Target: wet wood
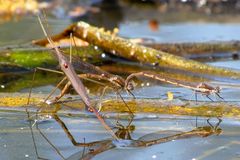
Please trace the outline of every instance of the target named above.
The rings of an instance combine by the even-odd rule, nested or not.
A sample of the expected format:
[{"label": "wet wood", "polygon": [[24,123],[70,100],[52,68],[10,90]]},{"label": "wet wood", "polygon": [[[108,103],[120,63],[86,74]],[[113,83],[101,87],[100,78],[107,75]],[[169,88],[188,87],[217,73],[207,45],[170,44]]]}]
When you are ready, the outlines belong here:
[{"label": "wet wood", "polygon": [[137,61],[148,64],[157,65],[179,69],[193,72],[198,73],[212,74],[216,75],[227,76],[238,78],[240,78],[240,71],[235,71],[228,69],[217,67],[197,62],[192,60],[188,60],[178,56],[175,56],[166,52],[161,51],[135,44],[126,39],[119,37],[114,36],[109,33],[99,29],[84,22],[78,22],[73,29],[73,35],[87,41],[92,44],[94,44],[115,55],[123,57],[130,60]]},{"label": "wet wood", "polygon": [[[205,64],[173,55],[173,54],[158,50],[133,43],[129,40],[113,35],[103,29],[98,28],[90,25],[84,22],[79,22],[70,26],[61,33],[57,35],[52,37],[55,41],[71,33],[76,37],[80,38],[92,44],[100,47],[106,51],[116,56],[122,57],[132,61],[136,61],[150,65],[157,66],[167,67],[203,74],[208,74],[228,77],[235,78],[240,78],[240,72],[238,71],[224,68],[211,66],[212,65]],[[38,41],[38,44],[46,43],[46,40]]]},{"label": "wet wood", "polygon": [[237,54],[240,50],[240,42],[238,41],[220,42],[221,41],[217,42],[212,42],[192,43],[143,43],[143,45],[159,50],[170,53],[182,56],[185,56],[193,54],[200,54],[202,55],[208,53],[232,53],[232,56],[237,56]]}]

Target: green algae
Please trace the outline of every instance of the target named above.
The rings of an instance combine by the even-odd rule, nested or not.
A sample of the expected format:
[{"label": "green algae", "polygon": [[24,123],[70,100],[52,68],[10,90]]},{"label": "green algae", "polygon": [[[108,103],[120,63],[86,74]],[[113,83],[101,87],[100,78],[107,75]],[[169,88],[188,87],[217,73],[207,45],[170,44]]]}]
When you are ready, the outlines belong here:
[{"label": "green algae", "polygon": [[[129,107],[134,114],[143,114],[141,113],[148,114],[159,114],[166,115],[166,114],[179,116],[181,115],[190,116],[213,117],[221,117],[236,118],[240,118],[240,107],[238,104],[234,104],[226,102],[222,103],[216,102],[201,102],[195,103],[197,102],[181,101],[182,102],[176,101],[172,101],[155,99],[138,99],[134,100],[126,100],[126,102]],[[24,107],[27,103],[27,94],[25,95],[21,93],[21,95],[17,95],[15,96],[6,94],[4,95],[0,95],[0,107]],[[106,99],[101,103],[102,107],[101,113],[128,113],[129,111],[125,104],[121,101],[113,99]],[[55,107],[59,108],[59,104],[61,104],[61,110],[58,112],[68,112],[72,110],[80,110],[78,111],[84,110],[84,105],[81,101],[71,100],[66,99],[57,104],[52,104],[49,108],[50,113]],[[34,97],[29,100],[33,103],[32,107],[40,107],[45,105],[42,103],[43,95],[39,96],[33,95],[31,96]],[[44,112],[48,112],[47,108],[45,108]]]},{"label": "green algae", "polygon": [[[8,64],[8,66],[15,66],[20,68],[21,67],[28,69],[30,69],[38,67],[47,67],[49,68],[57,66],[57,61],[53,55],[51,54],[51,50],[43,48],[36,48],[14,49],[13,47],[13,49],[1,51],[0,54],[0,60],[1,62],[0,67],[3,67],[2,68]],[[80,58],[85,61],[91,62],[92,63],[96,63],[104,61],[101,57],[101,53],[103,53],[103,51],[99,49],[97,50],[93,48],[95,47],[90,46],[88,47],[82,47],[74,48],[72,54],[75,57]],[[69,48],[62,48],[62,49],[67,56],[69,56]]]}]

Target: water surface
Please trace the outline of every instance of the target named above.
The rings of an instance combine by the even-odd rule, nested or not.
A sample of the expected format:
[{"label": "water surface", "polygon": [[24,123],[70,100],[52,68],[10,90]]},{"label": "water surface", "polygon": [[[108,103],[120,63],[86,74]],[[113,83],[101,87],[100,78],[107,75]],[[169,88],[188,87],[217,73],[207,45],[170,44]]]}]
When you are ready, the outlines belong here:
[{"label": "water surface", "polygon": [[[133,148],[129,149],[123,148],[116,148],[98,155],[94,159],[102,160],[107,159],[112,159],[119,160],[124,159],[135,160],[140,159],[180,159],[196,160],[205,159],[213,160],[218,159],[230,159],[235,160],[240,159],[240,140],[240,123],[239,119],[231,118],[228,119],[224,118],[219,127],[223,130],[222,134],[209,136],[204,138],[199,137],[177,140],[145,148]],[[160,23],[158,31],[153,31],[149,28],[147,19],[129,21],[121,19],[119,26],[121,36],[132,38],[141,37],[150,39],[159,42],[167,42],[171,43],[178,42],[202,42],[223,41],[240,40],[240,23],[219,23],[215,22],[209,23],[195,23],[191,22],[171,23]],[[11,160],[14,159],[37,159],[36,155],[26,113],[22,111],[7,111],[5,109],[0,111],[0,124],[1,128],[0,135],[0,151],[1,159]],[[153,115],[144,114],[136,116],[132,124],[137,128],[131,135],[133,139],[137,139],[142,136],[159,131],[164,136],[168,136],[174,132],[179,133],[193,130],[196,126],[205,126],[209,125],[206,117],[198,117],[197,122],[195,117],[190,117],[163,115]],[[32,40],[43,37],[42,32],[34,17],[24,18],[18,22],[8,22],[1,25],[0,30],[1,34],[0,39],[0,46],[3,47],[28,43]],[[85,140],[87,142],[97,141],[111,138],[109,134],[105,131],[99,123],[96,118],[87,114],[80,114],[76,116],[62,115],[59,117],[65,122],[77,141],[82,142]],[[189,90],[163,83],[158,83],[148,79],[139,84],[134,92],[137,98],[158,98],[167,99],[166,93],[170,91],[173,93],[175,99],[195,100],[193,92]],[[80,155],[83,148],[73,146],[73,145],[57,122],[53,119],[45,119],[37,124],[41,130],[61,153],[66,158],[77,153]],[[41,135],[34,124],[33,131],[38,152],[41,157],[49,159],[62,159],[45,139]],[[225,101],[238,102],[240,96],[239,87],[223,87],[221,94]],[[56,33],[60,31],[71,23],[69,19],[60,20],[50,19],[49,22],[52,33]],[[227,60],[208,63],[212,65],[240,69],[239,60]],[[39,87],[34,88],[33,92],[47,94],[56,84],[50,82]],[[113,117],[107,120],[111,126],[115,125],[117,118]],[[28,86],[15,92],[28,93]],[[204,96],[199,96],[199,100],[206,101],[211,101]],[[217,123],[217,119],[213,118],[211,122],[213,126]],[[127,124],[127,120],[121,120],[121,124]],[[115,94],[110,94],[108,97],[115,98]],[[213,96],[214,101],[221,101]]]}]

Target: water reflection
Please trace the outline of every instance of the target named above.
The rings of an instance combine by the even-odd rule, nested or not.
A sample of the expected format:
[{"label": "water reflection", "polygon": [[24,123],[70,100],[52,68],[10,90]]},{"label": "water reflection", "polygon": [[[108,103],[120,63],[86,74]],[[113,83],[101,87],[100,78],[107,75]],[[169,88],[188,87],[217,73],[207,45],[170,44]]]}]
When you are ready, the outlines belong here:
[{"label": "water reflection", "polygon": [[[239,119],[228,118],[224,118],[219,127],[223,130],[220,136],[209,136],[206,138],[202,138],[198,136],[190,138],[163,143],[149,147],[132,147],[129,149],[126,147],[121,147],[124,149],[115,148],[96,155],[94,159],[102,160],[109,159],[121,160],[124,159],[138,160],[139,158],[144,159],[151,159],[154,157],[164,159],[207,159],[211,160],[220,159],[235,159],[239,158],[239,141],[240,123]],[[0,125],[1,123],[0,140],[0,151],[1,159],[26,159],[26,156],[31,159],[37,159],[34,149],[29,128],[29,124],[26,120],[26,113],[17,111],[6,111],[0,110]],[[149,134],[151,135],[143,138],[145,141],[163,138],[185,132],[192,131],[198,127],[209,126],[205,118],[198,117],[197,126],[195,125],[196,121],[195,117],[177,116],[152,114],[148,116],[146,115],[136,114],[134,121],[131,125],[135,125],[135,129],[132,133],[130,130],[131,139],[135,140],[139,140],[139,138]],[[64,113],[59,112],[58,114],[59,118],[63,121],[77,142],[87,143],[99,141],[99,147],[104,143],[103,140],[106,140],[106,145],[110,143],[109,135],[105,131],[94,116],[83,114],[73,110]],[[71,157],[77,159],[81,159],[84,147],[75,147],[71,142],[63,130],[61,126],[57,123],[55,119],[47,119],[45,118],[38,120],[38,126],[43,133],[64,157],[64,159]],[[40,134],[38,130],[36,130],[34,125],[33,131],[39,155],[42,157],[53,160],[62,159],[49,144]],[[107,123],[116,122],[116,116],[111,117],[108,113],[105,115]],[[118,121],[126,128],[128,122],[125,118]],[[210,123],[215,127],[218,120],[215,118],[210,120]],[[89,151],[89,147],[85,147],[85,154],[93,150]],[[116,127],[116,125],[112,125],[112,127]],[[118,131],[117,127],[114,131]],[[102,149],[107,149],[103,147]]]},{"label": "water reflection", "polygon": [[[75,153],[65,158],[66,156],[62,154],[65,151],[59,148],[53,143],[54,139],[49,139],[47,134],[44,133],[43,129],[40,129],[42,124],[37,122],[36,127],[45,140],[52,146],[57,154],[63,159],[73,160],[77,159],[86,160],[91,159],[97,156],[101,153],[111,150],[115,148],[131,149],[136,148],[144,148],[160,144],[167,143],[178,140],[183,139],[190,139],[198,137],[203,137],[202,138],[215,135],[218,135],[222,133],[222,129],[220,127],[222,120],[217,117],[217,121],[213,124],[210,119],[206,120],[207,125],[197,126],[193,129],[188,131],[170,130],[163,130],[151,133],[145,134],[137,138],[132,138],[131,134],[132,135],[137,128],[134,124],[133,125],[134,121],[130,121],[127,125],[120,124],[118,120],[113,128],[115,132],[119,139],[118,140],[109,138],[105,138],[95,141],[89,142],[85,142],[85,137],[83,142],[77,142],[73,135],[64,122],[59,116],[56,111],[61,108],[57,108],[54,112],[47,114],[51,114],[51,117],[57,122],[73,145],[78,147],[82,147],[82,150],[78,151]],[[38,156],[41,157],[41,155]]]}]

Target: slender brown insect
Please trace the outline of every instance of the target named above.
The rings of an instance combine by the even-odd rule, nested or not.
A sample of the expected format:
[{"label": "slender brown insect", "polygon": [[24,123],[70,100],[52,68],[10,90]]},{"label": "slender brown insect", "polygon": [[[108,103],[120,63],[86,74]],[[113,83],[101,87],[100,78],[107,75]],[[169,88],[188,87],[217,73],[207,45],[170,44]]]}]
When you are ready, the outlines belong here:
[{"label": "slender brown insect", "polygon": [[[111,86],[109,87],[115,90],[116,92],[120,97],[127,107],[129,111],[129,112],[133,117],[133,114],[130,109],[129,107],[122,97],[120,93],[123,89],[124,90],[135,98],[131,91],[132,89],[133,91],[133,85],[130,81],[128,88],[123,87],[125,86],[125,80],[121,77],[117,75],[112,74],[101,69],[89,63],[83,61],[79,58],[72,56],[71,55],[70,59],[66,57],[71,63],[75,70],[81,72],[86,73],[84,74],[77,75],[81,78],[89,80],[92,79],[102,80],[110,82]],[[61,93],[57,96],[55,98],[55,102],[57,102],[60,98],[64,96],[65,94],[69,89],[72,84],[71,81],[68,81],[61,91]],[[43,68],[38,67],[38,69],[42,70],[49,71],[62,74],[61,72],[51,70]],[[67,78],[63,78],[57,86],[56,88],[58,88],[66,79]],[[55,91],[54,89],[45,100],[45,103]],[[74,38],[73,38],[70,33],[70,38],[72,38],[74,43],[76,43],[75,42]],[[96,82],[100,84],[102,83]],[[104,87],[107,88],[108,86]],[[101,110],[101,109],[102,108],[98,109]],[[71,49],[70,52],[71,54]]]},{"label": "slender brown insect", "polygon": [[[129,86],[126,90],[124,87],[125,83],[125,80],[121,77],[117,75],[112,74],[101,69],[89,63],[83,61],[79,58],[72,56],[71,55],[70,59],[66,57],[73,66],[75,70],[80,72],[84,72],[86,74],[78,74],[79,78],[80,78],[92,81],[101,85],[105,86],[102,94],[100,98],[100,102],[105,90],[106,89],[110,87],[105,85],[104,84],[97,81],[93,81],[92,79],[108,81],[111,85],[110,88],[114,90],[121,99],[129,111],[131,122],[134,116],[130,108],[123,98],[120,93],[124,89],[135,98],[131,91],[133,88],[133,84],[129,82]],[[50,104],[58,102],[65,94],[69,89],[72,84],[71,81],[68,81],[61,91],[61,93],[57,96],[55,98],[53,102],[48,102],[49,105]],[[47,102],[47,101],[52,95],[55,91],[63,82],[67,80],[65,76],[57,85],[53,91],[45,98],[44,102]],[[53,72],[61,74],[65,74],[62,72],[39,67],[36,69]],[[100,104],[99,110],[100,112],[102,107]],[[71,49],[70,52],[71,54]]]},{"label": "slender brown insect", "polygon": [[134,73],[128,76],[125,82],[125,88],[128,88],[129,82],[134,78],[132,77],[143,76],[154,79],[171,84],[182,87],[190,89],[194,91],[195,91],[195,97],[197,101],[197,93],[200,93],[204,95],[212,101],[214,101],[208,96],[212,94],[213,94],[217,95],[220,99],[225,100],[219,95],[220,91],[220,87],[213,87],[204,83],[197,84],[189,83],[174,79],[162,76],[155,73],[149,72],[145,71],[147,72],[142,72]]},{"label": "slender brown insect", "polygon": [[[82,74],[78,76],[83,78],[83,77],[100,80],[104,80],[109,82],[112,84],[111,88],[113,88],[116,92],[120,93],[119,92],[125,89],[126,91],[134,97],[134,96],[131,92],[131,91],[133,88],[133,84],[131,83],[130,82],[128,88],[124,88],[125,82],[125,80],[121,77],[117,75],[112,74],[101,69],[89,63],[87,63],[78,58],[74,57],[72,59],[72,65],[73,65],[75,70],[81,72],[85,72],[85,74]],[[64,95],[71,85],[71,84],[69,81],[64,87],[60,95],[56,97],[56,100],[58,100]]]},{"label": "slender brown insect", "polygon": [[[58,48],[54,46],[52,41],[45,30],[41,21],[40,17],[38,17],[40,23],[46,37],[54,50],[54,52],[53,52],[56,56],[58,58],[61,69],[64,72],[60,74],[66,73],[67,78],[65,77],[58,85],[58,86],[68,78],[70,80],[69,81],[65,86],[60,95],[55,99],[56,101],[62,97],[65,93],[66,90],[72,85],[80,96],[82,97],[83,101],[87,107],[94,111],[97,117],[104,126],[111,134],[113,138],[117,140],[118,138],[112,130],[106,125],[104,121],[96,110],[93,110],[89,104],[91,105],[87,94],[86,93],[85,88],[81,82],[76,75],[72,65],[72,58],[69,59],[63,55],[64,53]],[[110,82],[116,90],[120,90],[124,89],[124,79],[119,76],[110,74],[110,73],[104,71],[99,68],[87,63],[80,60],[79,58],[77,61],[75,57],[73,63],[73,64],[76,69],[83,70],[88,73],[86,74],[78,75],[79,77],[84,78],[89,78],[102,79]],[[69,133],[66,126],[58,121],[70,139],[74,146],[90,147],[93,144],[81,143],[76,142],[72,135]],[[128,108],[132,116],[131,116],[133,119],[133,114],[119,93],[120,96]],[[63,156],[59,153],[55,147],[53,147],[59,155],[63,158]],[[39,68],[37,69],[49,71],[49,69]],[[44,100],[46,101],[51,95],[51,94]],[[42,132],[39,133],[46,139],[43,134]],[[59,73],[58,71],[54,71],[54,72]],[[57,117],[53,117],[56,119],[57,121]],[[37,149],[35,149],[36,151],[37,153]]]},{"label": "slender brown insect", "polygon": [[44,33],[44,34],[52,48],[53,48],[53,54],[57,57],[61,69],[64,73],[77,93],[79,94],[87,108],[94,112],[94,113],[98,119],[102,124],[107,131],[111,134],[114,139],[118,139],[118,138],[108,125],[107,125],[103,119],[97,111],[92,105],[90,101],[90,99],[83,84],[77,75],[74,69],[74,68],[67,58],[65,57],[63,53],[59,48],[55,46],[53,41],[52,40],[48,35],[42,23],[42,21],[39,15],[38,14],[38,19]]}]

